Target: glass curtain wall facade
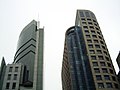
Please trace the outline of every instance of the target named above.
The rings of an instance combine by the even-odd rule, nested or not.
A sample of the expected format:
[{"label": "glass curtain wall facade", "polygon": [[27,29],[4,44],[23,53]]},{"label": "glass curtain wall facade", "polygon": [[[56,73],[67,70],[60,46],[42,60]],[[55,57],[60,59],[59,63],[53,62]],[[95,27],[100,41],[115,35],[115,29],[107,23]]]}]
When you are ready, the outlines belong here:
[{"label": "glass curtain wall facade", "polygon": [[[43,90],[43,51],[44,45],[43,47],[44,39],[44,30],[43,28],[39,28],[38,24],[39,23],[34,20],[33,20],[23,29],[19,37],[18,43],[17,50],[15,54],[13,63],[6,66],[5,72],[5,76],[2,78],[4,78],[2,82],[0,80],[0,83],[3,83],[4,81],[4,84],[0,90],[13,90],[11,89],[18,90]],[[1,70],[0,73],[0,79],[2,74],[1,75]],[[12,77],[16,79],[14,81],[12,78]],[[10,70],[12,71],[9,71]]]},{"label": "glass curtain wall facade", "polygon": [[[66,32],[65,40],[64,53],[63,57],[62,74],[62,82],[63,90],[119,90],[119,85],[115,70],[108,50],[100,28],[94,13],[88,10],[77,10],[76,20],[75,23],[75,27],[79,27],[78,31],[75,28],[72,30],[67,29],[69,30]],[[76,30],[78,32],[79,30],[79,33],[76,34]],[[78,43],[78,47],[77,48],[76,43]],[[78,37],[79,35],[79,39],[74,37]],[[75,69],[71,69],[74,67],[76,67]],[[70,30],[70,33],[67,33],[69,32]],[[79,77],[77,76],[78,74],[79,76]],[[80,81],[81,83],[81,84],[79,83]],[[70,64],[73,63],[75,64]],[[75,82],[77,83],[72,83]],[[74,78],[73,76],[74,74]],[[77,52],[78,51],[80,52]]]},{"label": "glass curtain wall facade", "polygon": [[89,70],[90,66],[88,60],[87,53],[84,40],[82,32],[80,27],[76,26],[72,26],[74,27],[69,28],[66,33],[65,46],[64,56],[63,59],[62,76],[63,86],[63,90],[95,90],[95,86],[93,81],[92,72]]}]

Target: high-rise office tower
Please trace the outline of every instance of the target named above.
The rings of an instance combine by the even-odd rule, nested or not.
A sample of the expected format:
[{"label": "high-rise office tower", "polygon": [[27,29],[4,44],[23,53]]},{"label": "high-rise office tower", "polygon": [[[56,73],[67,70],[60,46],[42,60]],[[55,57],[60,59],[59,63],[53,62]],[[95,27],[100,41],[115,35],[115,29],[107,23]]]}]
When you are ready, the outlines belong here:
[{"label": "high-rise office tower", "polygon": [[109,54],[107,47],[100,28],[94,13],[88,10],[77,10],[76,20],[75,22],[75,26],[69,28],[66,32],[65,39],[64,52],[63,56],[62,73],[62,84],[63,90],[119,90],[119,85],[115,71]]},{"label": "high-rise office tower", "polygon": [[[1,82],[3,85],[1,90],[34,90],[43,90],[43,48],[44,36],[44,32],[43,28],[39,28],[39,22],[37,22],[34,20],[33,20],[23,29],[19,37],[18,43],[17,46],[17,50],[15,54],[14,60],[12,64],[8,64],[5,69],[1,70],[3,71],[5,70],[3,82]],[[0,72],[0,77],[3,77],[2,72]],[[5,65],[3,62],[2,66],[6,66]],[[4,62],[4,58],[3,61]]]}]

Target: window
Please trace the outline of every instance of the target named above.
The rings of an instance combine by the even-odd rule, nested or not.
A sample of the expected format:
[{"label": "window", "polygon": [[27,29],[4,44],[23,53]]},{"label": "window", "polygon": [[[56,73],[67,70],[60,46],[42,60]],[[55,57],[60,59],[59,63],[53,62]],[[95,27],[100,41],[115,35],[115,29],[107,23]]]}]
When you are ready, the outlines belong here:
[{"label": "window", "polygon": [[107,88],[112,88],[112,86],[113,88],[112,83],[106,83]]},{"label": "window", "polygon": [[92,25],[92,22],[88,22],[89,25]]},{"label": "window", "polygon": [[102,46],[103,49],[105,49],[105,46]]},{"label": "window", "polygon": [[120,88],[117,86],[119,85],[114,83],[115,88]]},{"label": "window", "polygon": [[80,12],[80,16],[83,17],[84,17],[84,13],[82,12]]},{"label": "window", "polygon": [[101,50],[97,50],[97,53],[100,54],[103,52]]},{"label": "window", "polygon": [[98,24],[96,23],[93,24],[96,26],[98,26]]},{"label": "window", "polygon": [[102,66],[106,66],[105,63],[106,62],[100,62],[101,67]]},{"label": "window", "polygon": [[98,40],[94,40],[94,43],[98,43]]},{"label": "window", "polygon": [[6,83],[6,89],[9,89],[10,85],[10,83]]},{"label": "window", "polygon": [[115,72],[111,69],[109,69],[110,73],[113,74]]},{"label": "window", "polygon": [[94,72],[96,73],[100,73],[100,72],[99,68],[94,68]]},{"label": "window", "polygon": [[100,40],[101,44],[105,44],[103,43],[105,42],[101,41]]},{"label": "window", "polygon": [[95,27],[97,31],[98,29],[99,31],[99,28]]},{"label": "window", "polygon": [[102,39],[101,35],[100,37],[99,35],[99,39]]},{"label": "window", "polygon": [[102,83],[98,83],[98,88],[104,88],[104,84]]},{"label": "window", "polygon": [[92,35],[93,38],[97,38],[97,36],[96,35]]},{"label": "window", "polygon": [[86,38],[90,38],[90,35],[86,35]]},{"label": "window", "polygon": [[115,76],[112,76],[112,80],[115,81],[116,81],[116,80]]},{"label": "window", "polygon": [[91,33],[94,34],[95,34],[95,31],[91,30]]},{"label": "window", "polygon": [[101,75],[96,75],[96,80],[102,80],[102,79]]},{"label": "window", "polygon": [[97,62],[93,62],[93,66],[98,66],[98,63]]},{"label": "window", "polygon": [[89,48],[93,48],[93,45],[89,44],[91,45],[88,45]]},{"label": "window", "polygon": [[98,32],[96,33],[100,35],[100,32]]},{"label": "window", "polygon": [[109,58],[105,56],[106,60],[109,61]]},{"label": "window", "polygon": [[9,72],[12,72],[13,67],[10,67],[9,70]]},{"label": "window", "polygon": [[92,61],[93,60],[96,60],[96,56],[91,56]]},{"label": "window", "polygon": [[90,17],[89,13],[87,12],[85,12],[86,17]]},{"label": "window", "polygon": [[110,80],[110,76],[108,75],[104,75],[104,79],[106,80]]},{"label": "window", "polygon": [[111,64],[109,63],[106,64],[110,67],[111,67]]},{"label": "window", "polygon": [[90,26],[90,29],[94,29],[94,27],[92,26]]},{"label": "window", "polygon": [[93,50],[89,50],[90,54],[95,54],[95,51]]},{"label": "window", "polygon": [[87,25],[87,23],[86,22],[82,22],[82,24]]},{"label": "window", "polygon": [[96,22],[96,20],[93,20],[93,22]]},{"label": "window", "polygon": [[89,31],[87,30],[84,31],[86,32],[84,33],[89,34]]},{"label": "window", "polygon": [[91,19],[86,19],[89,21],[91,21]]},{"label": "window", "polygon": [[108,52],[104,51],[104,54],[107,55],[107,53]]},{"label": "window", "polygon": [[17,74],[14,74],[14,76],[13,80],[17,80]]},{"label": "window", "polygon": [[84,29],[88,29],[88,27],[87,26],[83,26]]},{"label": "window", "polygon": [[18,67],[15,67],[15,72],[18,72]]},{"label": "window", "polygon": [[88,39],[87,41],[88,43],[92,43],[92,40]]},{"label": "window", "polygon": [[95,45],[96,48],[100,48],[100,45]]},{"label": "window", "polygon": [[16,87],[16,83],[14,83],[13,82],[12,89],[15,89]]},{"label": "window", "polygon": [[8,74],[7,80],[10,80],[11,78],[11,74]]},{"label": "window", "polygon": [[81,18],[82,21],[85,21],[85,18]]},{"label": "window", "polygon": [[108,72],[107,68],[102,68],[102,72],[104,73],[108,73]]},{"label": "window", "polygon": [[91,17],[94,18],[95,18],[94,14],[92,13],[91,12]]},{"label": "window", "polygon": [[103,56],[98,56],[99,60],[104,60]]}]

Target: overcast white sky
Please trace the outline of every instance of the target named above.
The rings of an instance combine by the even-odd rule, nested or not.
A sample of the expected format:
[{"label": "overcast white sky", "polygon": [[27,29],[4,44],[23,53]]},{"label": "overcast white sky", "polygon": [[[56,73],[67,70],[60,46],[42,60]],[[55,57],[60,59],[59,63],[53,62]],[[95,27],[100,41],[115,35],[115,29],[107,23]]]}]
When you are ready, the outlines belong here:
[{"label": "overcast white sky", "polygon": [[[17,43],[19,35],[22,30],[28,23],[34,19],[40,21],[41,27],[45,26],[45,30],[44,53],[44,90],[62,90],[61,81],[61,70],[63,53],[65,34],[65,32],[67,29],[75,24],[76,10],[79,9],[86,9],[90,10],[95,14],[102,31],[105,40],[113,62],[116,70],[118,73],[118,67],[116,63],[116,58],[120,49],[120,0],[0,0],[0,62],[3,56],[4,56],[7,63],[12,63],[14,55],[16,51]],[[39,14],[39,20],[38,17],[38,12]]]}]

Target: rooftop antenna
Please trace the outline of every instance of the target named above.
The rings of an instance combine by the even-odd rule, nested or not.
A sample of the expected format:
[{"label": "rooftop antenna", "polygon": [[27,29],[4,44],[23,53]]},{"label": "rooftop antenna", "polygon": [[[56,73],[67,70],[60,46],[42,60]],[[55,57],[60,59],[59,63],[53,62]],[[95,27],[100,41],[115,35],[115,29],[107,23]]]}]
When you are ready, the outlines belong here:
[{"label": "rooftop antenna", "polygon": [[37,25],[37,29],[41,28],[40,27],[39,15],[39,14],[38,12],[38,16]]}]

